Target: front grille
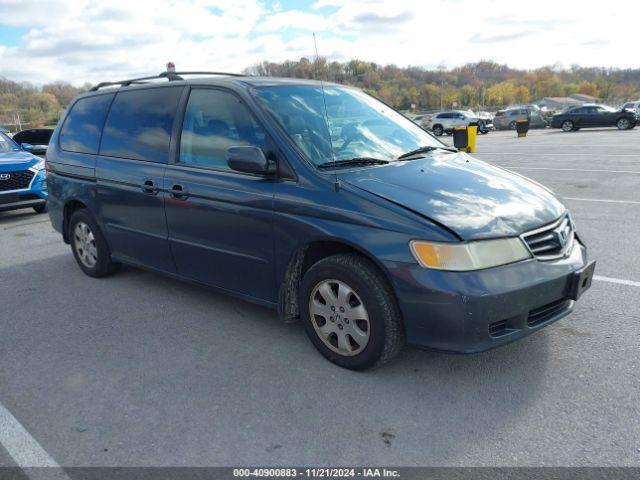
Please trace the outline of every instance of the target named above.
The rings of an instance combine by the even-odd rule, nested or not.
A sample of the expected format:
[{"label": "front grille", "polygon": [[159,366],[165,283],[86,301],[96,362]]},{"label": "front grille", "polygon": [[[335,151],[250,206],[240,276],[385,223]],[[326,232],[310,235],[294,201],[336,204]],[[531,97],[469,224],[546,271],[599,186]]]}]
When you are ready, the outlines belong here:
[{"label": "front grille", "polygon": [[522,237],[525,242],[534,256],[539,259],[544,260],[557,258],[562,256],[566,253],[573,243],[575,234],[573,225],[568,214],[552,224],[546,226],[523,234]]},{"label": "front grille", "polygon": [[28,188],[31,181],[36,174],[30,170],[24,170],[22,171],[0,172],[0,192],[23,189]]},{"label": "front grille", "polygon": [[528,316],[527,323],[529,327],[533,327],[543,323],[550,319],[567,308],[571,300],[561,299],[530,311]]}]

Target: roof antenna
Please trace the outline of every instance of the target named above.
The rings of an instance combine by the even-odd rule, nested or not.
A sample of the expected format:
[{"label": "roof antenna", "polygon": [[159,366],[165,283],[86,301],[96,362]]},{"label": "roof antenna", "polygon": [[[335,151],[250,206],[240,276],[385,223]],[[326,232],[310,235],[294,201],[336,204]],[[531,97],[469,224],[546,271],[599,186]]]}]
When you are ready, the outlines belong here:
[{"label": "roof antenna", "polygon": [[328,116],[328,112],[327,108],[323,82],[322,78],[318,74],[318,68],[319,58],[315,33],[313,33],[313,37],[316,57],[315,66],[315,70],[314,68],[316,78],[320,81],[323,102],[324,112],[324,117],[330,144],[331,148],[331,152],[332,160],[334,164],[334,171],[335,179],[334,188],[337,193],[340,189],[341,185],[338,176],[337,171],[335,168],[335,156],[332,142],[332,138],[331,133]]}]

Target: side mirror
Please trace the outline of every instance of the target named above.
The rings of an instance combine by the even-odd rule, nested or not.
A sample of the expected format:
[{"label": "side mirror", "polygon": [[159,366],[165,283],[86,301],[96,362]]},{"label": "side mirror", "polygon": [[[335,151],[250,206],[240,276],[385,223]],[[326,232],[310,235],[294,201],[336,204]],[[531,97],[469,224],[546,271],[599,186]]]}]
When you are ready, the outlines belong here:
[{"label": "side mirror", "polygon": [[235,146],[227,149],[227,162],[231,169],[239,172],[265,175],[272,174],[276,172],[275,164],[267,159],[261,148],[250,146]]},{"label": "side mirror", "polygon": [[24,151],[31,152],[34,146],[28,143],[23,143],[22,142],[21,147]]}]

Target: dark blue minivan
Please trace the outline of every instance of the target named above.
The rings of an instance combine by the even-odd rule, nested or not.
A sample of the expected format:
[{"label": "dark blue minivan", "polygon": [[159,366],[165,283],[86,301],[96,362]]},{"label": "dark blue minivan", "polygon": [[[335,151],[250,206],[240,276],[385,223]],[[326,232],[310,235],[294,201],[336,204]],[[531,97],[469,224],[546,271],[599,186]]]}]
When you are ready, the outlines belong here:
[{"label": "dark blue minivan", "polygon": [[222,75],[164,74],[155,77],[100,84],[74,100],[57,126],[47,152],[49,212],[52,223],[70,246],[80,268],[91,277],[111,275],[119,262],[150,269],[276,308],[285,322],[301,319],[314,346],[331,361],[349,369],[364,369],[385,363],[406,344],[454,352],[477,352],[521,338],[567,315],[591,282],[595,264],[587,262],[587,251],[566,208],[546,187],[453,150],[385,104],[354,88],[311,81]]}]

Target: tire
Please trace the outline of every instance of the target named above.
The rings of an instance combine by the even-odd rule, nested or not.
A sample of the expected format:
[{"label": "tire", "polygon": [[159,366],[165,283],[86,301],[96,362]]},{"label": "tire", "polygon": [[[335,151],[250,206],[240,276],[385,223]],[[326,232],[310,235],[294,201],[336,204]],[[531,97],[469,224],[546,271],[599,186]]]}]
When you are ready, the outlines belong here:
[{"label": "tire", "polygon": [[[309,339],[325,358],[337,365],[352,370],[363,370],[380,366],[395,357],[403,347],[405,338],[400,312],[393,293],[385,278],[371,262],[357,254],[339,254],[324,258],[316,263],[303,275],[300,291],[300,303],[301,317]],[[347,315],[356,315],[360,318],[350,318]]]},{"label": "tire", "polygon": [[112,261],[109,247],[103,234],[92,216],[86,209],[82,209],[73,213],[69,222],[69,236],[72,252],[78,264],[84,273],[90,277],[99,278],[111,275],[116,269],[116,264]]},{"label": "tire", "polygon": [[625,130],[630,129],[631,123],[628,118],[622,117],[617,120],[616,125],[619,130]]},{"label": "tire", "polygon": [[570,120],[566,120],[562,122],[561,127],[564,132],[568,132],[572,131],[575,127],[574,123]]},{"label": "tire", "polygon": [[440,125],[435,125],[433,128],[433,132],[435,136],[441,136],[443,133],[443,127]]},{"label": "tire", "polygon": [[509,130],[516,130],[517,123],[515,121],[511,121],[513,122],[510,122],[508,126]]},{"label": "tire", "polygon": [[44,204],[37,205],[33,207],[34,211],[39,214],[46,213],[48,210],[47,205],[46,203],[42,203]]}]

